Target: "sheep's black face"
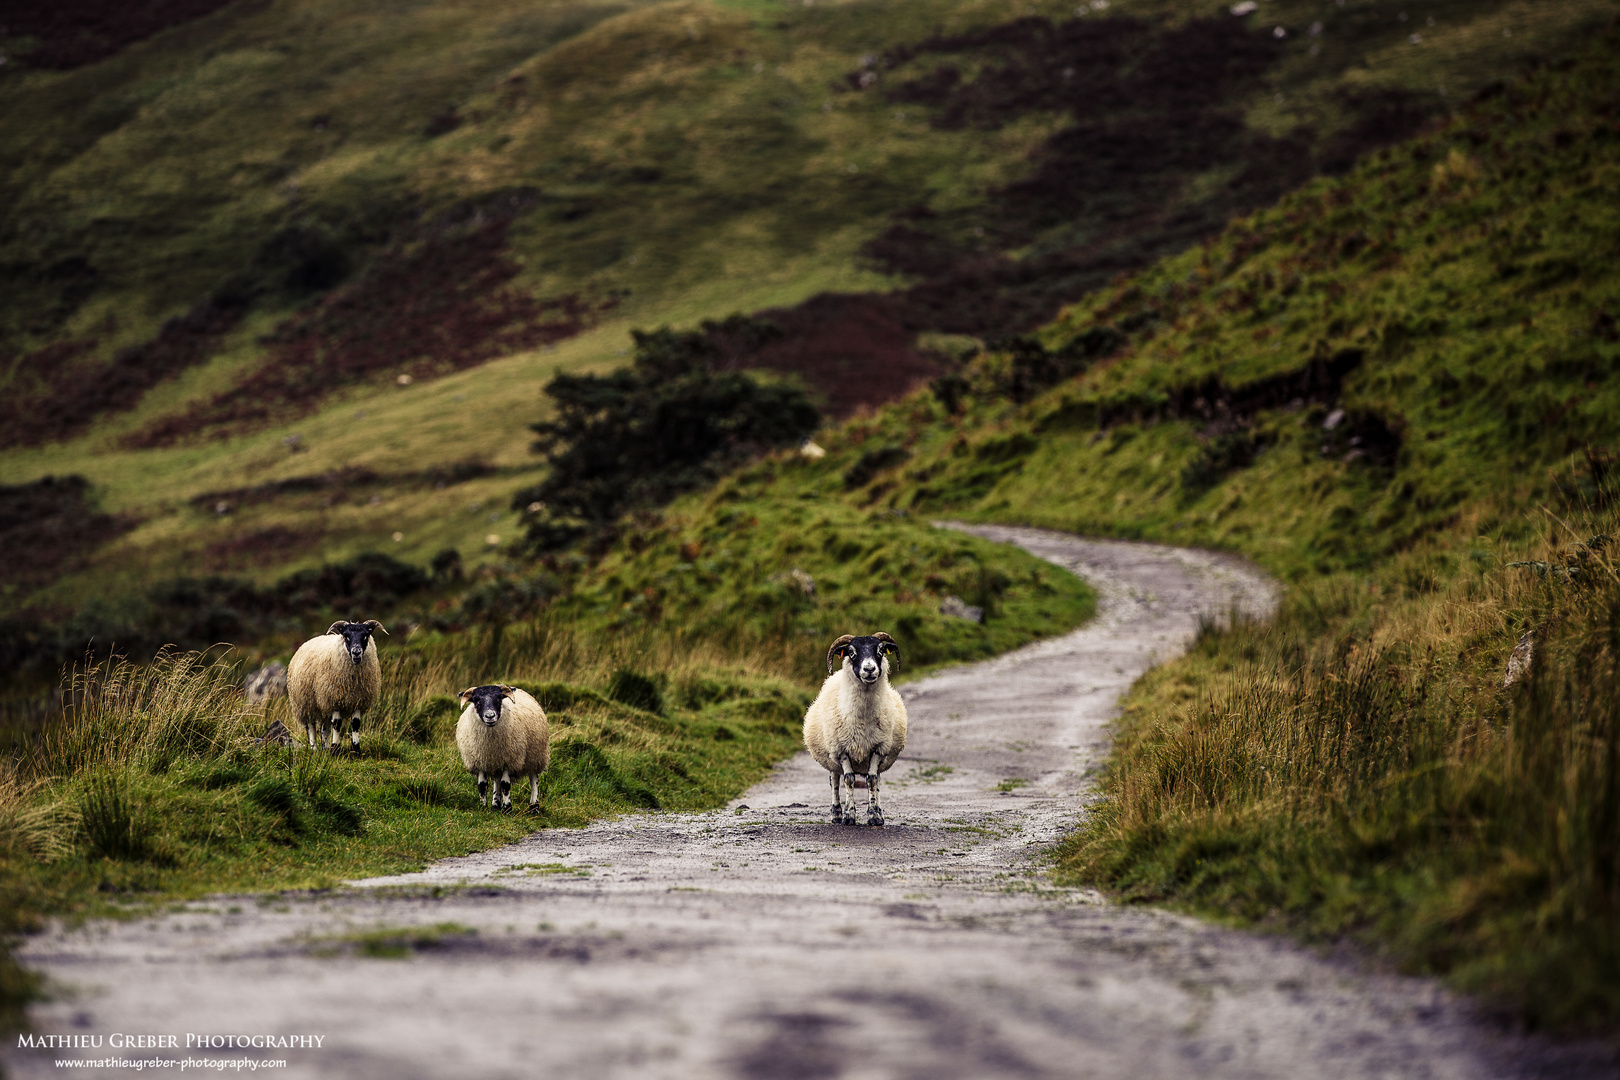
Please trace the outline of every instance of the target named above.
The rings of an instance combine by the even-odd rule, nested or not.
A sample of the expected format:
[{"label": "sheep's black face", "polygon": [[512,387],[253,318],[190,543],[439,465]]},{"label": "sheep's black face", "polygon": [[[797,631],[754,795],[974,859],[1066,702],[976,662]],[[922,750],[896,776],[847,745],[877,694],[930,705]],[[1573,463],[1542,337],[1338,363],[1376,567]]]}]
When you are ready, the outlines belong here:
[{"label": "sheep's black face", "polygon": [[371,628],[365,623],[350,622],[344,625],[339,631],[352,662],[357,665],[362,662],[372,637]]},{"label": "sheep's black face", "polygon": [[479,686],[465,692],[461,697],[473,706],[478,716],[486,726],[492,727],[499,722],[507,695],[506,689],[500,685]]},{"label": "sheep's black face", "polygon": [[854,638],[837,648],[838,653],[846,659],[848,668],[867,686],[875,684],[881,676],[887,673],[887,657],[897,651],[893,641],[873,636]]}]

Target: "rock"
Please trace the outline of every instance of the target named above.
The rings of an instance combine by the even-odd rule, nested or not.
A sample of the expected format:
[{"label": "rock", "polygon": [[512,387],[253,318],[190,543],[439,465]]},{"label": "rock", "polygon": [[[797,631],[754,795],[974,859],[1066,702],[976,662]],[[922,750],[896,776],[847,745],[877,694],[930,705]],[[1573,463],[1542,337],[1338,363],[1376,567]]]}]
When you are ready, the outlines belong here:
[{"label": "rock", "polygon": [[814,580],[811,575],[799,568],[793,568],[788,575],[790,581],[807,597],[812,598],[816,597],[816,588]]},{"label": "rock", "polygon": [[953,595],[944,598],[939,608],[941,614],[950,617],[962,618],[982,624],[984,620],[984,612],[982,608],[966,604],[962,599]]},{"label": "rock", "polygon": [[813,441],[807,439],[800,448],[799,453],[808,460],[818,460],[826,456],[827,451]]},{"label": "rock", "polygon": [[281,721],[277,720],[271,724],[264,735],[253,741],[253,745],[276,745],[289,747],[293,746],[293,738],[291,734]]},{"label": "rock", "polygon": [[1342,408],[1336,408],[1330,412],[1324,420],[1321,428],[1326,431],[1331,431],[1337,428],[1346,418],[1346,411]]},{"label": "rock", "polygon": [[1505,688],[1512,686],[1530,672],[1533,658],[1533,631],[1527,631],[1521,637],[1509,656],[1502,685]]},{"label": "rock", "polygon": [[251,703],[262,703],[275,697],[285,695],[287,691],[287,667],[278,661],[274,661],[251,673],[244,682],[245,699]]}]

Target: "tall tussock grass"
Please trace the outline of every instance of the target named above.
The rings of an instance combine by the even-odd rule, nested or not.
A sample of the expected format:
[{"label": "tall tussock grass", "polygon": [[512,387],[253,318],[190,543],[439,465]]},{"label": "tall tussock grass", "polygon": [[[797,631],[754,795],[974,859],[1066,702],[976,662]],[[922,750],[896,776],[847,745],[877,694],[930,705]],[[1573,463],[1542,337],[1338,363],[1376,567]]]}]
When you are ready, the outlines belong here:
[{"label": "tall tussock grass", "polygon": [[[43,910],[83,908],[97,892],[119,896],[328,883],[337,875],[385,872],[511,840],[541,825],[579,825],[606,814],[649,808],[712,806],[745,787],[791,747],[792,720],[808,701],[803,679],[784,678],[786,652],[741,649],[643,632],[591,636],[559,620],[541,620],[457,635],[382,642],[383,694],[362,725],[359,756],[311,751],[284,697],[255,705],[241,691],[245,664],[228,650],[160,653],[147,664],[118,658],[65,672],[59,716],[14,740],[0,764],[0,883],[18,897],[0,933],[27,925]],[[539,691],[551,712],[554,766],[544,778],[541,813],[521,820],[482,816],[452,740],[461,688],[491,682],[517,683]],[[281,720],[295,736],[291,748],[261,737]]]},{"label": "tall tussock grass", "polygon": [[72,669],[64,679],[62,719],[49,725],[19,753],[19,770],[35,778],[88,773],[95,770],[139,767],[159,772],[179,756],[212,756],[232,742],[262,732],[263,707],[247,704],[239,687],[239,665],[206,653],[162,651],[147,665],[117,659]]},{"label": "tall tussock grass", "polygon": [[[1620,580],[1608,541],[1620,520],[1602,512],[1573,525],[1555,521],[1539,558],[1524,560],[1484,551],[1407,554],[1372,579],[1339,577],[1299,589],[1273,624],[1206,625],[1186,658],[1145,678],[1129,703],[1103,802],[1059,856],[1067,874],[1112,886],[1130,899],[1175,901],[1303,930],[1320,938],[1364,934],[1410,970],[1442,974],[1536,1024],[1563,1029],[1602,1028],[1620,1018]],[[1504,686],[1507,661],[1526,632],[1533,657],[1527,672]]]}]

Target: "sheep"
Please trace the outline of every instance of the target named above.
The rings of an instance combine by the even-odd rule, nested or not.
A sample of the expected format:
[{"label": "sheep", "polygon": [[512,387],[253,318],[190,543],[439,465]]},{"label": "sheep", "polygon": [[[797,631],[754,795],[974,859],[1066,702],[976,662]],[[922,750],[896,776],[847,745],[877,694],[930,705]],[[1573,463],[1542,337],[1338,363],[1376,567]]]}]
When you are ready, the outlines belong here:
[{"label": "sheep", "polygon": [[377,620],[355,621],[340,620],[332,623],[325,635],[306,641],[296,650],[288,666],[287,681],[289,701],[294,715],[307,731],[311,750],[316,748],[321,724],[330,722],[330,752],[337,753],[344,714],[350,715],[351,754],[359,754],[359,731],[362,715],[373,707],[380,691],[381,673],[373,631],[388,632]]},{"label": "sheep", "polygon": [[[879,775],[893,765],[904,748],[907,732],[907,712],[902,698],[889,682],[889,657],[898,655],[897,645],[887,633],[878,632],[862,638],[844,634],[833,642],[827,654],[828,677],[806,713],[803,730],[805,746],[818,763],[828,770],[833,793],[832,824],[857,825],[854,803],[854,788],[857,771],[865,774],[869,803],[867,825],[882,826],[884,822],[879,795]],[[843,657],[843,667],[835,673],[834,664],[837,657]],[[840,776],[845,786],[840,794]]]},{"label": "sheep", "polygon": [[[528,692],[504,684],[469,687],[458,696],[466,705],[456,728],[456,743],[467,772],[476,775],[480,804],[511,811],[510,787],[512,774],[528,774],[531,786],[529,809],[532,813],[539,804],[538,776],[549,765],[549,726],[543,709]],[[493,800],[490,796],[488,778],[500,774]]]}]

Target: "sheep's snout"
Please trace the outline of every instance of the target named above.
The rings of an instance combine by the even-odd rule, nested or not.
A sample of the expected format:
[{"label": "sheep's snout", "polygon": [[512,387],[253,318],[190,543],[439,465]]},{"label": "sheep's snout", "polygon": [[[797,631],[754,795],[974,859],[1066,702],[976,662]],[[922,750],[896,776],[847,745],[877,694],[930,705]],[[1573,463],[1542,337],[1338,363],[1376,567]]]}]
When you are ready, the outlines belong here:
[{"label": "sheep's snout", "polygon": [[496,725],[500,719],[500,714],[498,710],[493,711],[487,709],[481,712],[480,717],[483,723],[488,727],[492,727]]},{"label": "sheep's snout", "polygon": [[349,648],[349,654],[352,662],[356,665],[361,664],[365,656],[365,651],[362,649]]},{"label": "sheep's snout", "polygon": [[870,685],[877,681],[881,673],[880,665],[871,658],[864,658],[860,663],[857,673],[863,683]]}]

